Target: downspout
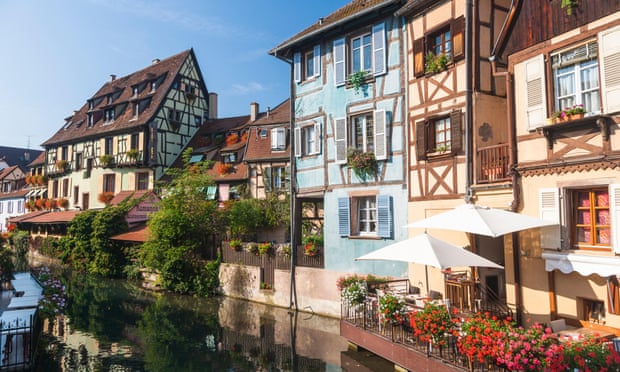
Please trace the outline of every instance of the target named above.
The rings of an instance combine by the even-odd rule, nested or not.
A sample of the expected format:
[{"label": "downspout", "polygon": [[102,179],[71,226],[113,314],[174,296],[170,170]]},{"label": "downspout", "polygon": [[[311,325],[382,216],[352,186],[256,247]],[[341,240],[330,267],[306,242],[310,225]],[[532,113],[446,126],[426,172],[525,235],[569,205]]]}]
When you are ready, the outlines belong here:
[{"label": "downspout", "polygon": [[466,192],[465,199],[465,203],[472,203],[472,192],[473,176],[472,172],[473,162],[472,146],[473,114],[473,95],[472,88],[473,84],[472,57],[472,43],[473,21],[472,17],[473,11],[473,0],[467,0],[465,12],[465,60],[466,82],[466,93],[465,142],[465,156],[466,160],[465,175],[466,180],[465,191]]},{"label": "downspout", "polygon": [[[492,70],[493,77],[504,77],[506,85],[506,90],[507,114],[506,121],[508,128],[508,139],[511,149],[509,153],[509,161],[510,167],[513,199],[510,205],[511,211],[517,212],[520,204],[520,194],[518,184],[518,175],[516,171],[517,163],[517,152],[516,129],[514,121],[514,84],[512,74],[508,71],[497,71],[497,55],[504,46],[505,40],[509,29],[513,22],[517,12],[521,5],[521,0],[512,0],[508,13],[489,58]],[[522,290],[520,272],[520,252],[519,233],[515,232],[511,234],[512,246],[512,254],[514,269],[514,275],[516,319],[517,324],[522,324]]]}]

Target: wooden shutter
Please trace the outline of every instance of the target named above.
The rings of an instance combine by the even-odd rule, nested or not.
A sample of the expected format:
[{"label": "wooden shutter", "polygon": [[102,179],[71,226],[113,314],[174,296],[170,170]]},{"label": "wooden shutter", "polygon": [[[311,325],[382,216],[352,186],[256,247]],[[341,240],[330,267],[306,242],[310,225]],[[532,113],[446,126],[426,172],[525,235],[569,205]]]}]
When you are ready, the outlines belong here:
[{"label": "wooden shutter", "polygon": [[315,45],[317,46],[314,46],[313,56],[313,60],[314,76],[320,76],[321,72],[321,50],[320,45]]},{"label": "wooden shutter", "polygon": [[546,105],[545,68],[543,54],[540,54],[535,57],[525,62],[525,75],[523,80],[515,79],[519,85],[520,81],[525,81],[525,90],[526,95],[525,99],[526,107],[527,125],[529,130],[533,130],[541,126],[545,125],[547,108]]},{"label": "wooden shutter", "polygon": [[334,138],[335,146],[335,160],[337,164],[345,164],[347,160],[347,145],[346,141],[347,137],[346,124],[346,118],[336,118],[335,121],[335,140]]},{"label": "wooden shutter", "polygon": [[377,233],[379,237],[388,239],[392,237],[393,216],[392,207],[392,200],[391,196],[387,195],[377,195]]},{"label": "wooden shutter", "polygon": [[613,250],[616,254],[620,253],[620,184],[610,184],[609,187],[609,200],[611,223],[611,232],[612,246]]},{"label": "wooden shutter", "polygon": [[342,198],[338,198],[338,210],[339,232],[339,236],[349,236],[351,231],[350,226],[350,218],[349,197],[344,197]]},{"label": "wooden shutter", "polygon": [[387,116],[385,110],[378,110],[374,112],[375,138],[375,158],[378,160],[383,160],[387,159]]},{"label": "wooden shutter", "polygon": [[335,84],[337,86],[341,86],[345,84],[346,80],[345,52],[345,38],[341,38],[334,40],[333,45],[334,70]]},{"label": "wooden shutter", "polygon": [[264,188],[265,192],[271,192],[272,190],[272,180],[271,167],[264,167],[262,173],[263,171],[263,180]]},{"label": "wooden shutter", "polygon": [[611,276],[607,278],[607,296],[608,296],[607,300],[608,306],[607,311],[611,314],[620,315],[620,285],[616,276]]},{"label": "wooden shutter", "polygon": [[599,46],[601,75],[601,84],[603,112],[608,114],[620,111],[620,26],[601,32],[599,36]]},{"label": "wooden shutter", "polygon": [[316,123],[314,126],[315,144],[315,149],[314,154],[320,154],[322,149],[321,135],[321,131],[322,127],[320,123]]},{"label": "wooden shutter", "polygon": [[302,153],[302,134],[301,127],[296,127],[294,130],[294,147],[295,147],[294,151],[295,157],[301,157]]},{"label": "wooden shutter", "polygon": [[539,216],[541,219],[558,223],[558,225],[553,226],[541,227],[540,230],[541,248],[554,249],[561,249],[560,222],[559,190],[556,188],[544,188],[539,190]]},{"label": "wooden shutter", "polygon": [[426,139],[426,121],[421,121],[416,123],[415,127],[416,129],[416,154],[417,160],[426,160],[427,156],[426,157],[427,152]]},{"label": "wooden shutter", "polygon": [[372,36],[373,58],[373,73],[375,76],[387,73],[386,60],[386,47],[385,24],[380,22],[380,24],[374,25],[372,29]]},{"label": "wooden shutter", "polygon": [[453,47],[452,54],[452,60],[455,61],[463,59],[465,55],[464,31],[465,23],[464,17],[460,17],[452,21],[451,27],[452,39],[453,37],[452,43]]},{"label": "wooden shutter", "polygon": [[293,61],[294,77],[294,81],[297,83],[301,82],[301,75],[302,69],[301,58],[301,54],[300,52],[296,52],[293,56]]},{"label": "wooden shutter", "polygon": [[454,154],[458,153],[462,150],[463,146],[463,141],[462,118],[462,110],[455,110],[450,113],[451,137],[451,143],[450,141],[451,152]]},{"label": "wooden shutter", "polygon": [[413,44],[414,60],[414,77],[419,78],[425,74],[425,58],[424,54],[425,50],[424,49],[425,47],[424,38],[421,38],[414,40]]}]

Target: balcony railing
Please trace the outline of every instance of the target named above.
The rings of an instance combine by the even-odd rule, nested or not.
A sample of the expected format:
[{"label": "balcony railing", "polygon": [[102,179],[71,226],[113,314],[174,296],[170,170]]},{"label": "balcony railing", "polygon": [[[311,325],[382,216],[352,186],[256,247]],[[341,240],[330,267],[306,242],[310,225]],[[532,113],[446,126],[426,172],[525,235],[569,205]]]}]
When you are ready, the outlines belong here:
[{"label": "balcony railing", "polygon": [[477,183],[486,183],[506,181],[510,179],[509,148],[508,144],[501,144],[479,148],[477,152],[476,166]]}]

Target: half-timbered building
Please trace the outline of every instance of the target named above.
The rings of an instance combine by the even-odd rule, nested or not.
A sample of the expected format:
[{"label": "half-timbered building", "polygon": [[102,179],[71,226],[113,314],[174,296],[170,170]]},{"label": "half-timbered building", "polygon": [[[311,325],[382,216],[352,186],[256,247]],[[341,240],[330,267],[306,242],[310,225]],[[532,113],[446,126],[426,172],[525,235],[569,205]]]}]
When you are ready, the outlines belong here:
[{"label": "half-timbered building", "polygon": [[558,222],[558,227],[541,229],[540,237],[536,231],[522,234],[514,249],[520,253],[516,255],[515,276],[521,278],[520,293],[523,309],[535,320],[545,322],[561,317],[574,326],[609,327],[620,329],[620,297],[618,282],[620,271],[620,179],[620,139],[617,134],[620,118],[620,1],[592,0],[566,3],[559,0],[517,1],[514,19],[508,24],[510,43],[507,49],[508,75],[513,86],[514,95],[508,104],[515,109],[509,119],[514,127],[518,153],[517,172],[524,213]]},{"label": "half-timbered building", "polygon": [[117,192],[152,189],[156,181],[164,175],[164,171],[177,159],[208,116],[208,92],[193,50],[190,49],[162,60],[155,59],[150,66],[129,75],[118,78],[114,75],[78,110],[65,119],[64,125],[49,139],[43,145],[46,151],[45,171],[48,177],[48,198],[65,198],[70,201],[70,207],[85,209],[103,207]]}]

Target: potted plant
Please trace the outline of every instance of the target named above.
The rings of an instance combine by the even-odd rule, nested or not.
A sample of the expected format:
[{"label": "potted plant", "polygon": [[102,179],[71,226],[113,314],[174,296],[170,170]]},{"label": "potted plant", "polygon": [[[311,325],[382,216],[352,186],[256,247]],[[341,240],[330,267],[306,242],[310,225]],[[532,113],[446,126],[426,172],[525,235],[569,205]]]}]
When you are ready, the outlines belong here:
[{"label": "potted plant", "polygon": [[288,258],[290,258],[292,253],[290,244],[281,244],[277,249],[277,253],[281,256]]},{"label": "potted plant", "polygon": [[98,200],[102,203],[109,205],[112,200],[114,197],[114,193],[112,192],[103,192],[98,195]]},{"label": "potted plant", "polygon": [[341,294],[342,299],[351,305],[358,305],[362,304],[365,300],[367,295],[367,285],[364,279],[359,279],[361,280],[356,280],[350,283],[342,289]]},{"label": "potted plant", "polygon": [[362,152],[361,150],[353,148],[349,148],[347,155],[347,164],[359,178],[364,179],[370,176],[375,176],[377,169],[377,163],[374,152]]},{"label": "potted plant", "polygon": [[139,153],[138,149],[131,149],[126,152],[127,157],[131,160],[135,160],[138,158],[139,154]]},{"label": "potted plant", "polygon": [[242,247],[242,243],[240,239],[231,239],[229,243],[231,249],[237,252],[241,251]]},{"label": "potted plant", "polygon": [[258,250],[259,254],[266,255],[271,253],[272,247],[272,243],[270,242],[263,242],[265,243],[258,244]]},{"label": "potted plant", "polygon": [[105,155],[100,156],[99,160],[102,166],[102,167],[106,168],[111,166],[113,161],[113,156],[108,154],[103,154]]},{"label": "potted plant", "polygon": [[68,165],[68,162],[65,160],[57,160],[55,164],[56,167],[58,171],[63,172],[65,171]]},{"label": "potted plant", "polygon": [[444,53],[440,53],[436,55],[432,52],[428,52],[426,55],[425,73],[429,74],[433,74],[446,70],[447,66],[450,61],[450,56]]},{"label": "potted plant", "polygon": [[379,297],[378,311],[382,317],[383,322],[386,323],[388,322],[394,325],[401,325],[406,316],[406,305],[404,299],[388,293]]},{"label": "potted plant", "polygon": [[575,120],[583,118],[585,115],[586,111],[582,104],[577,104],[579,105],[574,105],[570,108],[566,108],[564,111],[568,116],[570,120]]},{"label": "potted plant", "polygon": [[255,255],[259,255],[259,253],[260,253],[258,248],[258,244],[254,243],[250,243],[247,247],[248,252],[249,252]]},{"label": "potted plant", "polygon": [[57,203],[60,208],[67,209],[69,205],[69,200],[65,198],[62,198],[58,199]]},{"label": "potted plant", "polygon": [[448,336],[454,333],[457,327],[455,322],[452,319],[445,305],[441,304],[436,304],[432,302],[427,302],[422,310],[415,313],[410,320],[415,335],[420,337],[421,341],[430,341],[435,345],[440,347],[446,345],[448,340]]},{"label": "potted plant", "polygon": [[348,81],[354,89],[356,94],[360,91],[359,90],[366,81],[367,76],[368,72],[364,70],[362,70],[354,73],[350,75]]},{"label": "potted plant", "polygon": [[215,164],[215,169],[219,175],[223,176],[227,174],[232,173],[233,169],[233,164],[231,163],[222,163],[220,162]]},{"label": "potted plant", "polygon": [[319,252],[319,247],[323,246],[323,234],[311,234],[313,235],[308,235],[301,241],[304,246],[304,254],[308,256],[316,256]]}]

